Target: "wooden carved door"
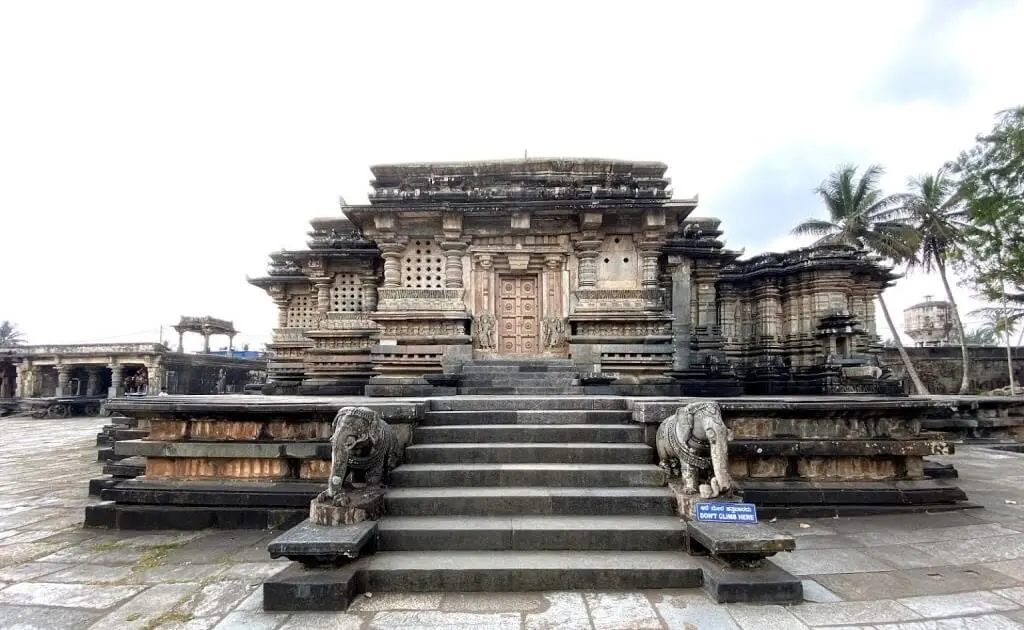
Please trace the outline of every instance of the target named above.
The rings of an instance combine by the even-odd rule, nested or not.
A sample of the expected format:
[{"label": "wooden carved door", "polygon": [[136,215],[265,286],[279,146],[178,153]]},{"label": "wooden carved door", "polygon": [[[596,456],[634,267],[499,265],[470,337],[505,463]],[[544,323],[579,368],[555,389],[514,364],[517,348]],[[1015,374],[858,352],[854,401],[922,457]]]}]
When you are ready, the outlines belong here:
[{"label": "wooden carved door", "polygon": [[502,354],[538,354],[538,277],[529,275],[502,275],[499,280],[499,301],[498,352]]}]

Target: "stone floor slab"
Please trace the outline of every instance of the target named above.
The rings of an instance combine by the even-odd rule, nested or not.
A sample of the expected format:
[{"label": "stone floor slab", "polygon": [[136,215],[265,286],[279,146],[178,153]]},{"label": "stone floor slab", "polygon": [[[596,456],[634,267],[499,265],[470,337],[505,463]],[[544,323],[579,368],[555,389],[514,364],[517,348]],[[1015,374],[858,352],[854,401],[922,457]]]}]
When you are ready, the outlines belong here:
[{"label": "stone floor slab", "polygon": [[1015,609],[1019,607],[1015,602],[991,592],[983,591],[970,592],[942,595],[928,595],[897,599],[899,603],[924,617],[947,617],[996,612]]},{"label": "stone floor slab", "polygon": [[547,608],[539,612],[529,612],[525,615],[524,626],[525,630],[593,630],[588,613],[585,600],[582,594],[570,592],[547,593],[543,596],[547,603]]},{"label": "stone floor slab", "polygon": [[892,624],[877,625],[874,630],[1022,630],[1023,626],[1003,615],[982,615],[984,616],[961,617]]},{"label": "stone floor slab", "polygon": [[1003,574],[980,566],[966,567],[946,567],[915,569],[878,573],[840,574],[816,576],[817,582],[847,601],[911,597],[925,593],[940,595],[1009,587],[1015,585],[1015,580]]},{"label": "stone floor slab", "polygon": [[485,614],[463,613],[449,613],[438,611],[389,611],[375,614],[369,625],[370,630],[436,630],[440,628],[451,628],[487,630],[519,630],[521,626],[521,615],[517,613],[497,613]]},{"label": "stone floor slab", "polygon": [[348,611],[356,613],[407,610],[437,610],[444,596],[443,593],[386,593],[368,593],[359,595],[351,604]]},{"label": "stone floor slab", "polygon": [[356,615],[344,613],[293,613],[278,630],[361,630],[365,621],[362,617]]},{"label": "stone floor slab", "polygon": [[159,622],[182,621],[182,616],[176,616],[178,604],[198,588],[198,584],[160,584],[148,588],[132,598],[112,612],[103,617],[87,630],[125,630],[148,629],[164,626]]},{"label": "stone floor slab", "polygon": [[663,626],[650,602],[644,595],[637,593],[586,593],[584,597],[595,630],[660,630]]},{"label": "stone floor slab", "polygon": [[658,613],[669,628],[684,628],[688,630],[740,630],[740,626],[733,620],[725,606],[715,604],[701,594],[682,593],[674,595],[653,595],[652,599],[656,600],[655,606]]},{"label": "stone floor slab", "polygon": [[772,561],[780,568],[792,574],[800,576],[809,575],[819,575],[841,573],[855,573],[872,572],[892,570],[892,565],[873,557],[858,549],[833,549],[825,553],[816,550],[802,551],[797,540],[797,550],[786,554],[779,554],[773,557]]},{"label": "stone floor slab", "polygon": [[79,630],[86,628],[103,613],[95,611],[77,610],[53,607],[9,605],[0,604],[0,628],[24,630]]},{"label": "stone floor slab", "polygon": [[897,602],[889,600],[864,602],[806,603],[793,607],[791,611],[801,620],[811,626],[872,624],[918,620],[922,616]]},{"label": "stone floor slab", "polygon": [[541,593],[445,593],[438,607],[440,611],[449,612],[489,613],[500,612],[534,612],[548,607],[548,601]]},{"label": "stone floor slab", "polygon": [[0,592],[0,603],[19,605],[37,605],[92,609],[106,609],[135,595],[144,588],[137,586],[105,586],[40,582],[24,582],[10,586]]},{"label": "stone floor slab", "polygon": [[767,628],[774,630],[805,630],[809,627],[798,619],[783,606],[769,606],[738,604],[728,604],[728,611],[733,620],[744,630],[761,630]]}]

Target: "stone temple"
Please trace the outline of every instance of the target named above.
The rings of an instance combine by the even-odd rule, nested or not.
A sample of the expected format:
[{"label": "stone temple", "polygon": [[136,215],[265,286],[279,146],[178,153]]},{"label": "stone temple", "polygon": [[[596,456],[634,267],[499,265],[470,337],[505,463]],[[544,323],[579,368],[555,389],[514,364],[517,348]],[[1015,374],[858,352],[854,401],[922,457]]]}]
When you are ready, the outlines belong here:
[{"label": "stone temple", "polygon": [[439,393],[506,393],[501,391],[439,390],[435,386],[460,384],[439,374],[461,372],[474,361],[495,357],[565,359],[605,388],[585,393],[649,394],[834,393],[852,386],[852,393],[879,393],[878,378],[874,299],[896,277],[877,260],[848,248],[816,248],[739,260],[741,253],[724,247],[718,219],[696,217],[697,198],[674,199],[664,163],[581,158],[558,158],[467,162],[374,165],[368,205],[343,205],[338,216],[313,219],[308,250],[274,252],[267,276],[249,280],[271,296],[280,311],[271,344],[270,393],[359,394],[393,396]]}]

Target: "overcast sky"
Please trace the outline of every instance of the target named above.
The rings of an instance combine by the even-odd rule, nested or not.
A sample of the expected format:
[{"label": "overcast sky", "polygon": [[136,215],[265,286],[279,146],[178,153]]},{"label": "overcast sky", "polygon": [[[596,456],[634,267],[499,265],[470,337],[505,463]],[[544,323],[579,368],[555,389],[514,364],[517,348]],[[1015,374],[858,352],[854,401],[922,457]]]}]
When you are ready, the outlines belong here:
[{"label": "overcast sky", "polygon": [[[14,320],[32,343],[158,340],[158,330],[186,314],[231,318],[241,332],[236,344],[266,342],[277,315],[269,298],[244,278],[263,274],[270,250],[304,247],[308,218],[338,213],[337,197],[364,204],[372,163],[565,155],[665,161],[678,196],[701,195],[697,214],[722,217],[728,246],[755,253],[798,245],[787,233],[799,220],[825,212],[811,191],[839,162],[886,165],[886,189],[896,192],[910,176],[938,168],[991,126],[994,112],[1023,102],[1024,2],[948,0],[645,2],[260,2],[38,1],[0,3],[0,181],[0,250],[3,262],[0,319]],[[895,316],[926,294],[942,295],[938,278],[911,277],[887,295]]]}]

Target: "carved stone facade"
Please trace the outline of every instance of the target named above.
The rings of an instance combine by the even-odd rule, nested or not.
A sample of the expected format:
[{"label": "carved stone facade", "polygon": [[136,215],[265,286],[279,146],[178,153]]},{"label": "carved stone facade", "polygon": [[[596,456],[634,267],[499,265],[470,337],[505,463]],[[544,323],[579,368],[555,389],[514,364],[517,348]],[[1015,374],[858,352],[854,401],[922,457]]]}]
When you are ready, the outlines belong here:
[{"label": "carved stone facade", "polygon": [[697,199],[673,199],[665,163],[595,159],[530,159],[480,162],[374,165],[369,204],[342,206],[342,217],[314,220],[309,250],[275,252],[267,276],[249,280],[269,293],[280,309],[271,349],[270,377],[282,391],[308,391],[387,378],[409,385],[471,359],[498,356],[570,358],[585,372],[614,372],[640,382],[731,359],[739,370],[775,356],[791,356],[795,365],[811,365],[829,342],[818,335],[821,318],[836,311],[857,316],[859,329],[836,350],[853,352],[874,343],[873,299],[893,277],[876,262],[853,250],[803,250],[790,255],[767,255],[737,264],[738,253],[724,248],[717,219],[691,218]]}]

